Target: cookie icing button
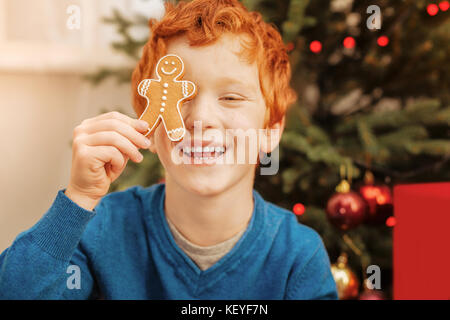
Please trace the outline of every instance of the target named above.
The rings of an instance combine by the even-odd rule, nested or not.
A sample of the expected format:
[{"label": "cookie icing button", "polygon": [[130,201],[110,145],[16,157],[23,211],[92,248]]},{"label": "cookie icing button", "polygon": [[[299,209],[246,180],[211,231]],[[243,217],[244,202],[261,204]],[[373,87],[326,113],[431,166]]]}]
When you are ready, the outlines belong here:
[{"label": "cookie icing button", "polygon": [[157,79],[145,79],[140,82],[137,90],[140,96],[144,97],[147,101],[147,105],[144,111],[139,118],[148,122],[150,128],[146,136],[153,132],[162,120],[166,132],[170,140],[174,141],[178,141],[182,139],[185,133],[185,126],[180,111],[183,102],[192,99],[196,93],[196,86],[192,81],[181,80],[184,74],[184,64],[182,60],[179,56],[172,54],[168,54],[160,59],[156,66],[156,71]]}]

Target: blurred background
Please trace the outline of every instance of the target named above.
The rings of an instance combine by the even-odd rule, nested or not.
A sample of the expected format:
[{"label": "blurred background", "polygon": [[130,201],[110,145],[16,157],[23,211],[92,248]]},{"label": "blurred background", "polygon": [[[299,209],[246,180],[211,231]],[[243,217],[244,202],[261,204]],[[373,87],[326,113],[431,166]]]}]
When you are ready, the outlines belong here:
[{"label": "blurred background", "polygon": [[[415,277],[422,280],[429,296],[449,298],[449,275],[429,271],[448,268],[449,233],[435,231],[449,225],[450,173],[450,13],[448,1],[404,0],[355,1],[351,0],[248,0],[243,2],[249,9],[261,12],[265,20],[274,24],[283,36],[293,69],[292,84],[300,99],[289,111],[286,130],[280,146],[280,172],[275,176],[258,176],[255,188],[268,200],[293,212],[299,221],[312,227],[320,233],[328,250],[341,299],[386,299],[407,297],[399,294],[421,286],[396,281],[410,269],[416,270]],[[37,222],[52,203],[58,190],[66,186],[70,174],[72,130],[81,120],[114,109],[135,117],[131,106],[130,75],[148,35],[147,19],[162,17],[164,10],[160,0],[34,0],[0,0],[0,104],[4,114],[0,119],[0,144],[3,154],[0,169],[0,252],[8,247],[17,235]],[[146,186],[164,181],[164,173],[156,156],[148,154],[141,165],[131,164],[110,190],[122,190],[134,185]],[[380,288],[372,288],[367,280],[369,265],[379,266],[382,274]],[[404,245],[421,249],[422,256],[415,253],[401,259],[408,267],[392,267],[396,260]],[[430,242],[442,250],[432,251],[436,260],[426,256]],[[421,266],[430,273],[425,278],[417,275]],[[435,283],[439,289],[427,287],[426,283]],[[422,260],[412,265],[411,259]]]},{"label": "blurred background", "polygon": [[[130,102],[130,89],[128,84],[120,84],[113,80],[106,81],[95,87],[85,79],[85,75],[96,71],[99,66],[119,67],[132,67],[136,61],[111,49],[110,44],[119,38],[115,26],[103,23],[103,17],[111,16],[113,8],[131,17],[137,14],[158,16],[163,13],[162,3],[158,1],[104,0],[97,1],[53,0],[0,0],[0,104],[2,112],[0,119],[0,145],[2,152],[0,171],[0,252],[7,248],[18,233],[32,226],[50,206],[58,190],[67,185],[70,172],[71,158],[71,139],[73,128],[84,119],[108,110],[119,110],[135,117]],[[136,28],[135,33],[141,37],[148,35],[148,30]]]}]

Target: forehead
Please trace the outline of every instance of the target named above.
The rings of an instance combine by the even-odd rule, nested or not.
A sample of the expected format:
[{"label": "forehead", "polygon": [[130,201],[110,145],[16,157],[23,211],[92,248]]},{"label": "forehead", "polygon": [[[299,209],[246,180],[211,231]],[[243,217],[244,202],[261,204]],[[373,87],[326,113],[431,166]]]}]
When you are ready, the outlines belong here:
[{"label": "forehead", "polygon": [[167,54],[175,54],[181,57],[184,62],[187,76],[197,78],[192,80],[201,81],[204,79],[210,81],[220,78],[229,79],[235,79],[240,82],[245,82],[250,85],[259,85],[258,69],[256,63],[257,62],[249,63],[241,53],[242,47],[241,42],[243,38],[232,34],[223,34],[217,41],[210,45],[202,46],[190,46],[186,37],[177,37],[169,42],[167,49]]}]

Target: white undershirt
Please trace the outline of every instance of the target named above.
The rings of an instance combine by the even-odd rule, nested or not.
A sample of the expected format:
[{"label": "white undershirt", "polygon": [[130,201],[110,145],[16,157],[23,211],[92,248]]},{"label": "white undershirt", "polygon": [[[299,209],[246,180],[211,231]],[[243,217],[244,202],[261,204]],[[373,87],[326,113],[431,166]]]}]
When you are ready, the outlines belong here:
[{"label": "white undershirt", "polygon": [[213,265],[230,251],[234,246],[240,238],[245,231],[247,226],[238,233],[231,238],[215,245],[211,246],[199,246],[191,242],[184,237],[176,228],[169,219],[166,218],[167,221],[173,236],[176,243],[192,260],[201,270],[205,270]]}]

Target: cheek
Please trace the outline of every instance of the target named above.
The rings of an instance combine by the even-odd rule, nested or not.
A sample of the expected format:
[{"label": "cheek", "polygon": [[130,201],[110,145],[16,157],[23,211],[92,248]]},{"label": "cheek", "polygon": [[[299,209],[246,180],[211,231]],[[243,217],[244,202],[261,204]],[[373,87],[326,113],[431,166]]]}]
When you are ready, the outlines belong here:
[{"label": "cheek", "polygon": [[227,127],[232,128],[239,129],[237,128],[244,129],[249,129],[251,128],[258,129],[263,127],[264,117],[265,111],[265,107],[260,105],[256,106],[246,107],[245,106],[239,109],[234,109],[228,110],[226,118],[227,120]]},{"label": "cheek", "polygon": [[162,123],[161,123],[155,131],[154,135],[156,148],[158,155],[161,159],[161,160],[168,159],[170,156],[170,141],[168,138]]}]

